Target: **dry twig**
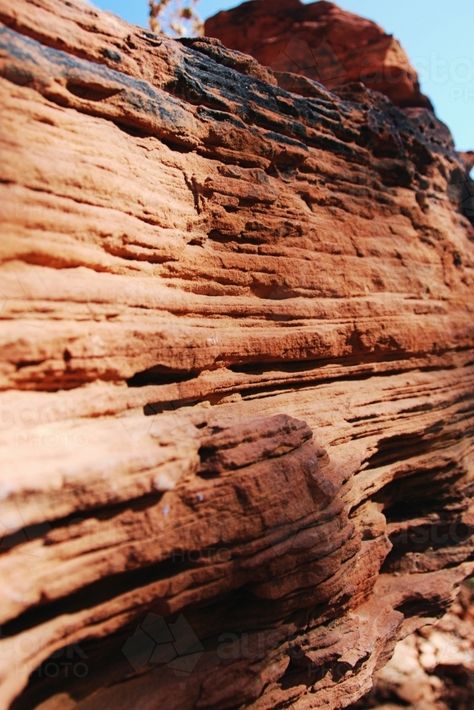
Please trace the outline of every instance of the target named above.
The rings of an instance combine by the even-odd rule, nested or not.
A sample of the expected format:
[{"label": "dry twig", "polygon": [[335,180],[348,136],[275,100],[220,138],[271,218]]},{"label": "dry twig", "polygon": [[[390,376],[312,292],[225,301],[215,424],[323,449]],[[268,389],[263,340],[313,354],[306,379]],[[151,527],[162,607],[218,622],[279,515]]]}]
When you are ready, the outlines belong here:
[{"label": "dry twig", "polygon": [[149,0],[149,22],[151,30],[156,33],[164,33],[176,37],[203,35],[203,23],[196,10],[197,0]]}]

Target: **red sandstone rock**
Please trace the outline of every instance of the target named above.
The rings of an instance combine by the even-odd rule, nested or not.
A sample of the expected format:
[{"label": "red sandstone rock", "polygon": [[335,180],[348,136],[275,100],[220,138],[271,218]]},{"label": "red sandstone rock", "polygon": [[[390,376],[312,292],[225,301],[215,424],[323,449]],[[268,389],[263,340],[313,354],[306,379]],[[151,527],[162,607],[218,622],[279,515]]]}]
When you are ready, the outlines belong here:
[{"label": "red sandstone rock", "polygon": [[304,4],[298,0],[251,0],[233,9],[221,12],[205,21],[205,34],[220,39],[226,46],[251,55],[264,65],[276,70],[281,86],[289,88],[302,81],[284,74],[301,75],[322,83],[331,90],[350,82],[362,82],[370,88],[384,93],[400,107],[418,106],[432,108],[429,99],[421,93],[417,74],[398,41],[373,22],[348,12],[325,0]]},{"label": "red sandstone rock", "polygon": [[377,675],[374,691],[353,707],[365,710],[370,707],[381,710],[396,709],[402,707],[416,710],[471,710],[474,697],[474,640],[473,636],[474,610],[471,591],[467,585],[461,591],[458,599],[448,614],[439,622],[432,626],[423,627],[399,643],[391,660]]},{"label": "red sandstone rock", "polygon": [[360,84],[335,94],[301,77],[304,96],[281,89],[270,70],[214,41],[160,39],[78,1],[0,2],[1,210],[0,432],[1,470],[0,708],[251,708],[345,708],[366,694],[399,640],[446,612],[462,580],[472,572],[473,290],[473,228],[460,207],[467,166],[455,152],[449,134],[426,109],[404,111]]}]

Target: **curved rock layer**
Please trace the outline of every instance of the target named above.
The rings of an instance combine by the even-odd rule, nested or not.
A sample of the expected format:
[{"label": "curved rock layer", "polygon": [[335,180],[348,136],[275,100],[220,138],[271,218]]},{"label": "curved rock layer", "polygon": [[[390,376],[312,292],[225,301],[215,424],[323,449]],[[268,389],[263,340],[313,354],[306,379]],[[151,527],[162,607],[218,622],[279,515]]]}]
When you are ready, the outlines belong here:
[{"label": "curved rock layer", "polygon": [[219,39],[228,47],[250,54],[279,74],[279,81],[285,87],[294,81],[287,73],[302,75],[321,82],[331,90],[350,82],[362,82],[370,88],[385,93],[397,106],[432,108],[429,99],[421,92],[417,74],[399,42],[375,23],[343,10],[334,4],[325,0],[304,4],[299,0],[253,0],[228,11],[222,11],[205,22],[205,34]]},{"label": "curved rock layer", "polygon": [[473,572],[472,509],[474,401],[473,292],[473,227],[461,211],[466,169],[449,136],[428,110],[404,114],[386,98],[359,85],[334,94],[307,78],[304,97],[279,87],[271,71],[211,40],[172,41],[135,28],[75,0],[0,1],[1,195],[0,447],[4,463],[1,471],[0,708],[79,708],[344,708],[371,690],[373,673],[387,662],[397,641],[445,612],[462,580]]}]

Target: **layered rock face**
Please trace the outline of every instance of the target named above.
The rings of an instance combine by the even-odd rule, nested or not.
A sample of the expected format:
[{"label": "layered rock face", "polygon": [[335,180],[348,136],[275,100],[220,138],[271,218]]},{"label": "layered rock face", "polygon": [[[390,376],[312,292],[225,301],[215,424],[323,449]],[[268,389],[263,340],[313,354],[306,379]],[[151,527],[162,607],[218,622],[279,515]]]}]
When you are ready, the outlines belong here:
[{"label": "layered rock face", "polygon": [[462,590],[458,599],[450,611],[436,625],[423,627],[399,643],[391,660],[377,675],[374,690],[359,703],[351,707],[354,709],[380,708],[396,710],[401,707],[419,710],[471,710],[474,693],[474,639],[473,635],[474,613],[472,586],[466,585]]},{"label": "layered rock face", "polygon": [[374,674],[388,662],[397,641],[442,615],[473,568],[473,228],[462,209],[468,161],[455,153],[449,133],[428,110],[399,111],[387,98],[360,85],[332,93],[310,79],[301,79],[302,93],[287,91],[270,70],[210,39],[172,41],[128,25],[77,0],[0,1],[1,183],[1,471],[0,708],[177,708],[345,708],[370,691]]},{"label": "layered rock face", "polygon": [[321,82],[331,90],[350,82],[362,81],[366,86],[386,94],[396,104],[403,107],[432,107],[429,99],[421,93],[417,74],[398,41],[373,22],[341,9],[334,4],[325,0],[304,4],[299,0],[253,0],[228,11],[222,11],[205,22],[205,34],[220,39],[227,46],[252,55],[263,64],[281,73],[299,74]]}]

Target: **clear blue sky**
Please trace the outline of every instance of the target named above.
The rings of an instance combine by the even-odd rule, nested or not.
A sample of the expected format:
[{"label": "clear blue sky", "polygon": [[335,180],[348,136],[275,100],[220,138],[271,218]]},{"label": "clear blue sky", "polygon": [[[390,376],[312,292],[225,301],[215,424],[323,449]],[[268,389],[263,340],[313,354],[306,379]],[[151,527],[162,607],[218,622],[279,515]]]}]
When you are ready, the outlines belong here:
[{"label": "clear blue sky", "polygon": [[[339,0],[336,4],[343,8],[374,20],[388,32],[394,34],[401,42],[419,73],[423,90],[434,103],[438,116],[448,124],[454,136],[458,150],[474,149],[474,0]],[[90,0],[97,6],[115,13],[136,24],[147,25],[148,0]],[[239,0],[201,0],[199,4],[201,17],[206,18],[221,10],[240,5]]]}]

